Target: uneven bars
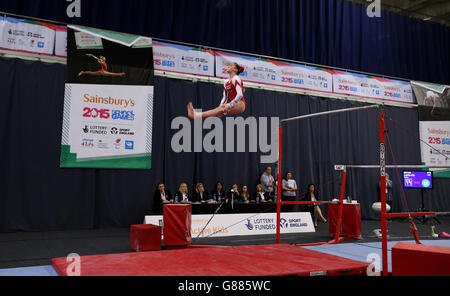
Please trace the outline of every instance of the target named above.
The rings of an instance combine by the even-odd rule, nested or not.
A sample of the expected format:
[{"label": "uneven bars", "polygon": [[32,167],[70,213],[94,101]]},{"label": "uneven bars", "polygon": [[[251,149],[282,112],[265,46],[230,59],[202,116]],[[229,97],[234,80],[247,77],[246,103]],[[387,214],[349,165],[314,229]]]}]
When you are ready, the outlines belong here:
[{"label": "uneven bars", "polygon": [[378,108],[380,106],[376,105],[370,105],[368,106],[358,107],[341,109],[328,111],[321,112],[310,114],[294,117],[280,120],[280,123],[296,120],[308,118],[318,116],[326,115],[336,113],[347,112],[361,110],[374,108]]}]

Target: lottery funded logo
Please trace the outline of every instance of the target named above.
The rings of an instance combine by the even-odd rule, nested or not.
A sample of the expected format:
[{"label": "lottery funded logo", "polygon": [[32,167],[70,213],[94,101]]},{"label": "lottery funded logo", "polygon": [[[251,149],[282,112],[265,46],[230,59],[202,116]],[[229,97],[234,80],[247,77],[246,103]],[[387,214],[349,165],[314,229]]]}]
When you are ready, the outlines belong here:
[{"label": "lottery funded logo", "polygon": [[108,128],[107,126],[93,125],[84,125],[82,129],[82,131],[86,134],[103,135],[107,135],[108,133]]}]

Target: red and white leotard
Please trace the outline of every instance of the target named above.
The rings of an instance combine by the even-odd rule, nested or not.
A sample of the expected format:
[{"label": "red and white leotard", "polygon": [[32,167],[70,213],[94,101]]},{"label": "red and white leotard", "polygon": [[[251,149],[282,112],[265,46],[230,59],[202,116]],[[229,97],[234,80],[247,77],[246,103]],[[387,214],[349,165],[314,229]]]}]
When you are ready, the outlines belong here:
[{"label": "red and white leotard", "polygon": [[244,94],[244,90],[243,83],[239,76],[235,75],[232,79],[229,79],[224,82],[224,87],[223,98],[221,102],[221,104],[229,104],[231,108],[233,108],[235,104],[242,100],[246,105],[246,103],[243,94]]},{"label": "red and white leotard", "polygon": [[102,72],[106,72],[107,70],[107,66],[106,62],[99,62],[101,67],[102,68],[98,71]]}]

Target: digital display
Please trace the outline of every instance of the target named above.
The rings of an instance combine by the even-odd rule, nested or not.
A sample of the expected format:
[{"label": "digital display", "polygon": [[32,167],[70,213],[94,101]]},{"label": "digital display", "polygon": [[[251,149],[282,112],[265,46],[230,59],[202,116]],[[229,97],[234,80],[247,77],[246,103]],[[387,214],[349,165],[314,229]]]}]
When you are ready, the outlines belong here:
[{"label": "digital display", "polygon": [[432,172],[420,171],[404,171],[403,173],[404,187],[407,188],[414,188],[431,189],[432,187]]}]

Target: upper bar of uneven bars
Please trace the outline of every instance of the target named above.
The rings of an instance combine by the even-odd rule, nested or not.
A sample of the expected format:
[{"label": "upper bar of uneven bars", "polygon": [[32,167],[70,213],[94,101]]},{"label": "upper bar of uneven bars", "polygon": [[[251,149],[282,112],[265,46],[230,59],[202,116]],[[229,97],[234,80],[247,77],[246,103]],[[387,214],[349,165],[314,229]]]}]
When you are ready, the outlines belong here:
[{"label": "upper bar of uneven bars", "polygon": [[361,110],[374,108],[378,108],[380,106],[378,105],[370,105],[368,106],[358,107],[341,109],[328,111],[321,112],[294,117],[280,120],[280,124],[284,122],[302,119],[319,116],[336,113],[347,112]]}]

